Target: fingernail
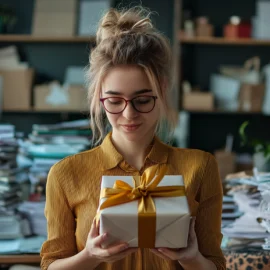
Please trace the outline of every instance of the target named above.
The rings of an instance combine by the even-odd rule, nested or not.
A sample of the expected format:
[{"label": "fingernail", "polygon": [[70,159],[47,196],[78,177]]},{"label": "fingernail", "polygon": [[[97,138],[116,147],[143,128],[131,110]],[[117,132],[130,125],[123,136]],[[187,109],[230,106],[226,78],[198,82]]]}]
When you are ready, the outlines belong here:
[{"label": "fingernail", "polygon": [[164,250],[162,249],[158,249],[159,252],[164,252]]},{"label": "fingernail", "polygon": [[104,233],[102,237],[104,238],[102,239],[106,239],[108,235],[107,233]]}]

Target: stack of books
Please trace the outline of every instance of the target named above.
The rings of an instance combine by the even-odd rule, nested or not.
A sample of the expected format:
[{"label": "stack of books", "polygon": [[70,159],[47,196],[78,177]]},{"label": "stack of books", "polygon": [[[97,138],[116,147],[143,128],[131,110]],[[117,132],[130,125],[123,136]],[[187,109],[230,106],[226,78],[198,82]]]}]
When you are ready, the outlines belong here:
[{"label": "stack of books", "polygon": [[227,187],[229,190],[228,195],[232,196],[234,202],[237,206],[239,210],[236,211],[235,216],[239,215],[234,221],[229,224],[223,226],[222,232],[227,242],[227,246],[235,248],[240,248],[249,246],[261,248],[265,238],[269,236],[267,229],[263,224],[269,223],[269,215],[266,219],[260,209],[260,204],[262,199],[261,192],[269,190],[270,194],[270,174],[260,173],[254,168],[253,172],[248,174],[246,172],[242,172],[230,175],[226,179]]},{"label": "stack of books", "polygon": [[31,185],[30,197],[17,208],[20,214],[28,219],[31,229],[32,234],[42,236],[46,236],[46,220],[44,216],[45,198],[45,190],[48,172],[53,165],[67,156],[89,149],[91,146],[91,140],[92,138],[89,120],[75,120],[77,121],[63,122],[51,125],[33,125],[32,131],[27,140],[21,140],[19,143],[20,147],[18,157],[21,167],[29,166],[28,178],[29,178]]},{"label": "stack of books", "polygon": [[45,125],[33,125],[31,134],[28,135],[28,140],[20,141],[20,150],[19,159],[23,166],[27,164],[30,165],[29,175],[29,179],[31,183],[31,193],[41,193],[44,195],[47,176],[51,167],[56,163],[67,156],[89,149],[91,146],[91,141],[92,137],[89,120],[79,120],[66,122],[62,122],[57,124]]},{"label": "stack of books", "polygon": [[18,150],[18,145],[15,136],[15,126],[7,124],[3,125],[3,123],[0,127],[0,214],[6,214],[11,212],[20,200],[21,193],[20,192],[20,184],[16,181],[21,171],[17,166],[16,158]]},{"label": "stack of books", "polygon": [[27,220],[16,214],[16,210],[23,198],[24,183],[28,180],[28,167],[19,167],[17,163],[18,143],[15,134],[15,126],[8,124],[1,124],[0,127],[0,239],[15,239],[29,234],[29,224]]}]

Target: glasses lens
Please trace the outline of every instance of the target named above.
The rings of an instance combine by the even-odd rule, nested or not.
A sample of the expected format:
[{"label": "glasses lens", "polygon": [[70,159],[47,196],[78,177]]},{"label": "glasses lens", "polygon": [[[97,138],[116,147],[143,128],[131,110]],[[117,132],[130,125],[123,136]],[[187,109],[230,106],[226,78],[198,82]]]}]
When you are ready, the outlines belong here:
[{"label": "glasses lens", "polygon": [[155,104],[155,100],[153,96],[140,96],[133,99],[133,104],[137,111],[138,110],[140,112],[146,113],[151,111],[154,108]]},{"label": "glasses lens", "polygon": [[125,107],[125,100],[121,98],[116,97],[112,97],[105,100],[104,101],[104,105],[107,111],[113,113],[118,113],[122,111]]}]

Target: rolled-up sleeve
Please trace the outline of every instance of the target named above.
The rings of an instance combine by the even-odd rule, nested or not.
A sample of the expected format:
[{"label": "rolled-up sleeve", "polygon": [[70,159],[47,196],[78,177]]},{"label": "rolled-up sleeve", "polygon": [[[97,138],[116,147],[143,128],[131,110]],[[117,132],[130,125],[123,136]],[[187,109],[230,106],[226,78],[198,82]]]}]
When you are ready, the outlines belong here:
[{"label": "rolled-up sleeve", "polygon": [[42,258],[41,263],[41,269],[46,270],[52,262],[58,259],[66,258],[75,255],[77,251],[75,234],[76,224],[74,215],[69,204],[67,196],[61,184],[64,181],[68,181],[71,176],[70,168],[61,164],[56,164],[51,169],[48,175],[46,189],[46,197],[45,214],[47,221],[47,234],[48,232],[47,240],[43,243],[40,254]]},{"label": "rolled-up sleeve", "polygon": [[221,249],[221,243],[222,239],[221,228],[222,202],[223,195],[222,186],[218,169],[217,163],[214,157],[210,154],[208,154],[208,160],[204,172],[202,176],[202,180],[199,193],[200,193],[200,199],[199,206],[196,219],[196,226],[195,228],[197,236],[198,241],[199,249],[203,256],[212,261],[216,266],[218,270],[226,270],[226,262]]}]

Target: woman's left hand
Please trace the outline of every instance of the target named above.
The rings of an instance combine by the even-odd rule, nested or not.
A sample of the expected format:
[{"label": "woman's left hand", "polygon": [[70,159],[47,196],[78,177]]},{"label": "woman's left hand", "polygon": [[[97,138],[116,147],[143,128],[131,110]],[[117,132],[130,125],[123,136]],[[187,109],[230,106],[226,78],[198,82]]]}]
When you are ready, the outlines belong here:
[{"label": "woman's left hand", "polygon": [[188,241],[188,245],[186,248],[174,249],[165,248],[151,249],[152,252],[162,258],[168,260],[178,260],[180,264],[182,262],[186,262],[194,260],[198,255],[199,254],[198,245],[197,239],[195,231],[195,219],[197,219],[193,217],[191,223],[190,221],[189,234]]}]

